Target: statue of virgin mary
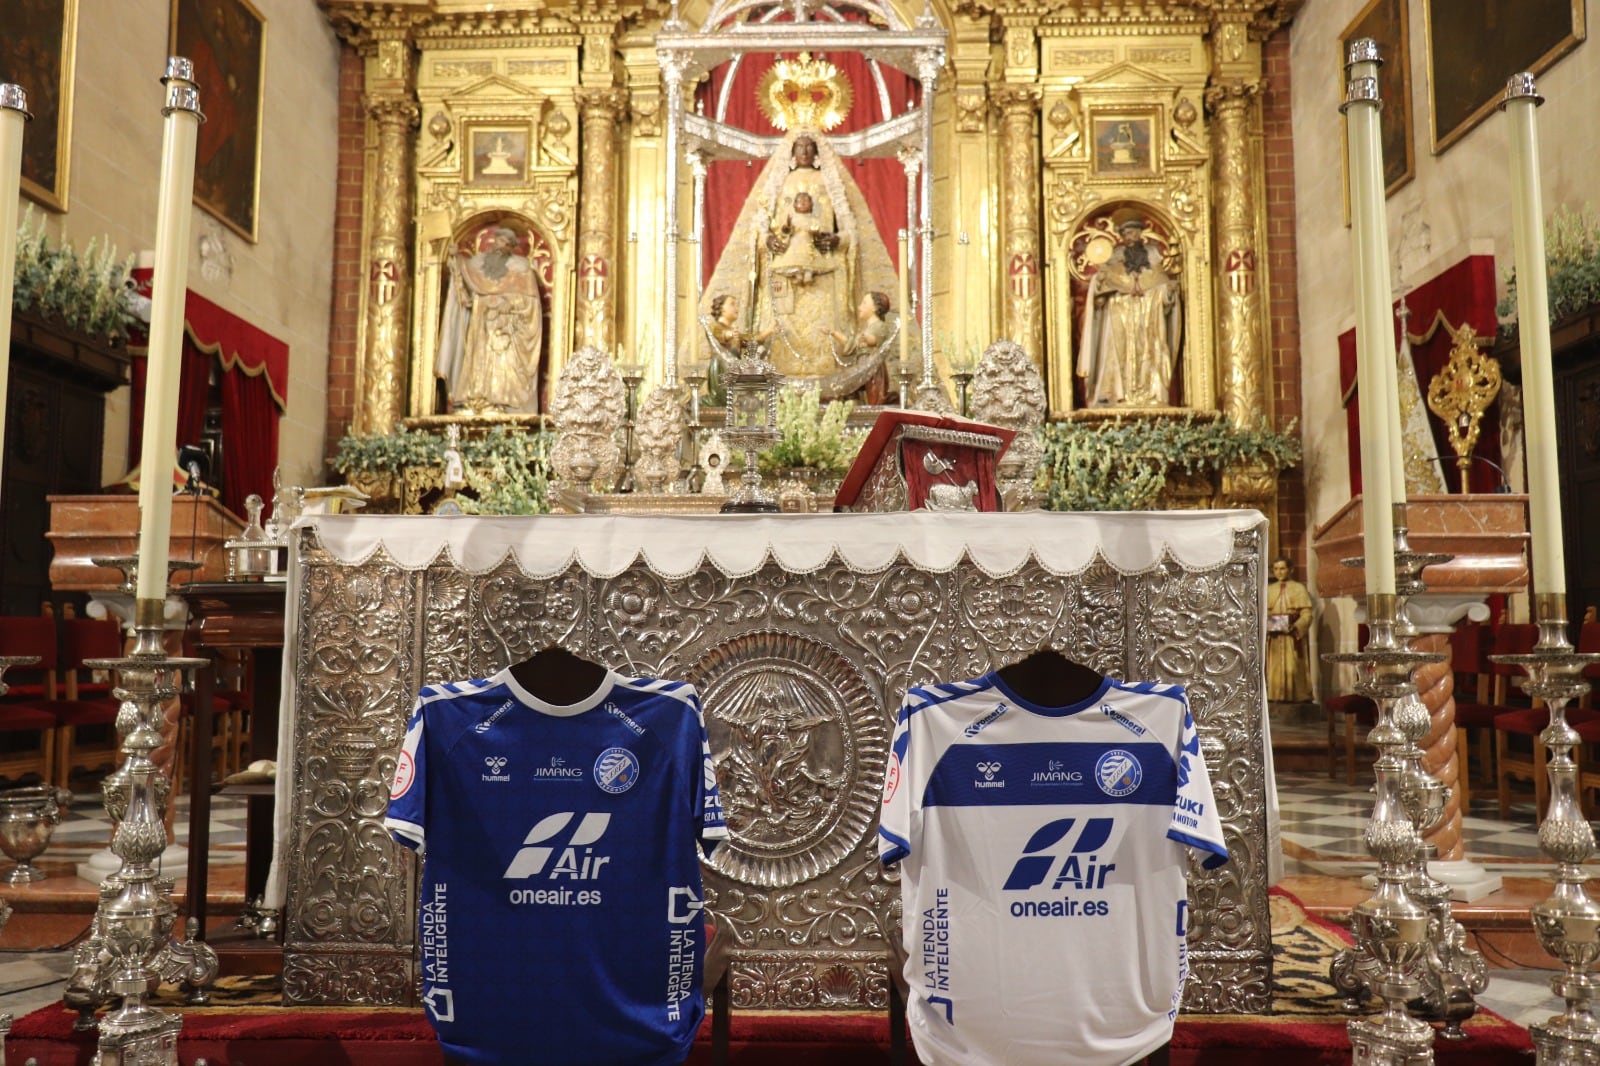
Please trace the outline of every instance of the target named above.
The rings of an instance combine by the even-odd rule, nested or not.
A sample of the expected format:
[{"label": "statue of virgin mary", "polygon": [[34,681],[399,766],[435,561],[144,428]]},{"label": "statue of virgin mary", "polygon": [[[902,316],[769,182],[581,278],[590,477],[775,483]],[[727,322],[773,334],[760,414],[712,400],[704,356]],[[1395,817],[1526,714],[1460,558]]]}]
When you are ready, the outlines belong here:
[{"label": "statue of virgin mary", "polygon": [[[711,304],[724,296],[739,304],[745,319],[737,324],[738,336],[756,338],[768,346],[771,360],[782,375],[816,384],[824,398],[844,398],[858,391],[880,371],[898,333],[899,309],[891,316],[881,344],[855,344],[849,340],[857,333],[856,312],[864,295],[897,291],[895,271],[862,194],[823,134],[812,126],[791,128],[766,164],[742,210],[701,301],[701,322],[715,322]],[[716,331],[710,330],[711,343],[720,349]]]}]

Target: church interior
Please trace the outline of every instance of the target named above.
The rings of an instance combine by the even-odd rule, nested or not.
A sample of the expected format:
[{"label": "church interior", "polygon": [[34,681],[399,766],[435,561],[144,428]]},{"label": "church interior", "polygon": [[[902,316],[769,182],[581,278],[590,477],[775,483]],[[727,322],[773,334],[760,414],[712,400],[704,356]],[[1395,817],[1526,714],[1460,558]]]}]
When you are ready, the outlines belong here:
[{"label": "church interior", "polygon": [[618,674],[694,685],[731,839],[704,859],[706,1024],[687,1061],[906,1062],[926,1051],[896,869],[879,864],[879,802],[897,782],[896,711],[909,688],[972,679],[1052,650],[1100,678],[1183,685],[1232,860],[1213,872],[1191,859],[1182,1006],[1169,1039],[1128,1061],[1580,1062],[1600,1054],[1591,1008],[1600,926],[1592,816],[1600,799],[1600,551],[1600,330],[1600,217],[1592,206],[1600,71],[1580,0],[16,0],[0,30],[0,296],[13,299],[0,376],[0,851],[0,1018],[0,1061],[138,1063],[367,1061],[442,1062],[420,862],[389,838],[384,809],[409,787],[411,715],[421,686],[487,678],[557,647]]}]

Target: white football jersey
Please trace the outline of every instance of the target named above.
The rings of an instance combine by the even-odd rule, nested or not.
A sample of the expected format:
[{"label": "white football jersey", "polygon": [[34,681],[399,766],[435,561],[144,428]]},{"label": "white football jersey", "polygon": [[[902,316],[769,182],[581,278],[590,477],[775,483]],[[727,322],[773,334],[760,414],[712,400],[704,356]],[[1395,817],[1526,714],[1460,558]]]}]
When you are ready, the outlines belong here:
[{"label": "white football jersey", "polygon": [[885,781],[879,845],[881,860],[901,867],[908,1017],[917,1053],[928,1066],[1114,1066],[1138,1060],[1170,1039],[1186,976],[1187,849],[1200,852],[1208,869],[1228,859],[1197,732],[1180,686],[1106,680],[1092,697],[1068,707],[1044,707],[1021,699],[993,672],[977,680],[912,688],[900,710]]}]

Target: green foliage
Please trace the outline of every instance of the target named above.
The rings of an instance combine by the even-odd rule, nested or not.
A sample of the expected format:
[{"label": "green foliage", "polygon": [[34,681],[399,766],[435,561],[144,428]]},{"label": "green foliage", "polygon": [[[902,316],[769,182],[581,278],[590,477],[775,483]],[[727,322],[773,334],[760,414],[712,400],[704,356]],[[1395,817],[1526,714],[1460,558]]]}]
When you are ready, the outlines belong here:
[{"label": "green foliage", "polygon": [[809,468],[835,473],[847,470],[861,446],[866,434],[847,428],[847,420],[855,404],[850,401],[834,401],[823,407],[817,388],[803,384],[790,383],[780,387],[777,406],[777,420],[780,438],[773,446],[759,454],[760,469],[764,472],[794,468]]},{"label": "green foliage", "polygon": [[116,246],[93,238],[80,256],[69,242],[58,246],[51,244],[42,214],[36,218],[30,204],[19,228],[15,267],[14,308],[60,321],[71,329],[114,343],[125,340],[130,326],[137,321],[124,302],[124,283],[134,264],[133,256],[118,262]]},{"label": "green foliage", "polygon": [[[1556,209],[1545,222],[1549,314],[1552,322],[1557,322],[1581,310],[1600,303],[1600,213],[1587,203],[1581,210],[1574,210],[1564,205]],[[1502,334],[1516,335],[1517,285],[1514,268],[1507,276],[1507,296],[1497,305],[1497,313],[1506,321],[1502,327]]]},{"label": "green foliage", "polygon": [[[548,439],[543,430],[532,432],[513,426],[493,426],[484,436],[462,439],[459,448],[471,496],[458,496],[463,512],[485,514],[529,514],[549,512],[547,475]],[[332,465],[340,473],[399,475],[408,467],[444,467],[447,442],[443,435],[398,424],[388,434],[349,434],[341,439]]]},{"label": "green foliage", "polygon": [[1047,424],[1040,433],[1045,452],[1042,468],[1046,509],[1067,511],[1140,510],[1152,508],[1165,490],[1169,471],[1209,475],[1233,466],[1261,463],[1279,471],[1300,462],[1301,445],[1291,432],[1282,433],[1269,429],[1263,422],[1252,428],[1239,428],[1222,419],[1201,421],[1191,417],[1181,420],[1116,420],[1102,423],[1066,422]]}]

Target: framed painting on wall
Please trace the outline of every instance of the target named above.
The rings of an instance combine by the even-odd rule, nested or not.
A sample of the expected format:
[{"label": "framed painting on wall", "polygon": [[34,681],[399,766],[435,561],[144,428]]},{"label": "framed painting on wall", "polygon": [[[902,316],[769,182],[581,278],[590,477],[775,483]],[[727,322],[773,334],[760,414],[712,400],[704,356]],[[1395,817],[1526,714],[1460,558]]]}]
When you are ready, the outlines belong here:
[{"label": "framed painting on wall", "polygon": [[246,0],[172,0],[169,54],[186,57],[193,61],[201,108],[207,120],[199,127],[195,167],[195,201],[248,241],[255,241],[258,223],[261,116],[263,95],[265,18]]},{"label": "framed painting on wall", "polygon": [[1096,178],[1134,177],[1148,177],[1156,175],[1159,163],[1158,138],[1154,111],[1124,113],[1094,113],[1091,120],[1093,133],[1091,171]]},{"label": "framed painting on wall", "polygon": [[26,91],[28,110],[33,116],[23,140],[21,189],[28,197],[53,210],[64,211],[68,208],[73,80],[77,0],[6,0],[5,32],[0,33],[0,80],[20,85]]},{"label": "framed painting on wall", "polygon": [[1429,84],[1429,102],[1433,154],[1439,154],[1459,140],[1497,108],[1509,76],[1524,71],[1541,74],[1586,38],[1585,0],[1424,0]]},{"label": "framed painting on wall", "polygon": [[487,124],[469,126],[466,132],[469,151],[465,153],[466,172],[463,183],[469,186],[522,186],[530,183],[530,161],[531,127],[526,124]]},{"label": "framed painting on wall", "polygon": [[[1411,180],[1415,173],[1409,53],[1407,0],[1370,0],[1339,37],[1340,86],[1344,85],[1344,64],[1350,42],[1363,38],[1374,39],[1383,62],[1379,69],[1378,80],[1381,99],[1381,140],[1383,153],[1385,195],[1390,195]],[[1349,217],[1348,140],[1342,136],[1341,141],[1346,158],[1344,162],[1346,221]]]}]

